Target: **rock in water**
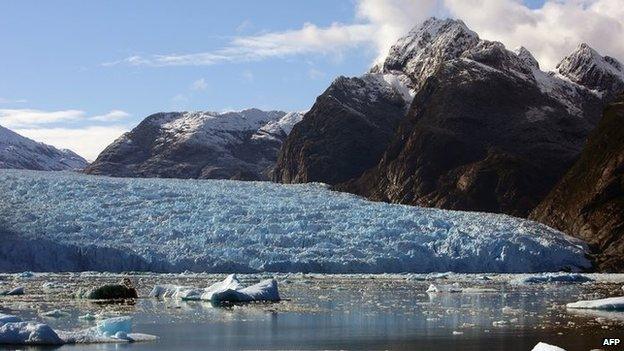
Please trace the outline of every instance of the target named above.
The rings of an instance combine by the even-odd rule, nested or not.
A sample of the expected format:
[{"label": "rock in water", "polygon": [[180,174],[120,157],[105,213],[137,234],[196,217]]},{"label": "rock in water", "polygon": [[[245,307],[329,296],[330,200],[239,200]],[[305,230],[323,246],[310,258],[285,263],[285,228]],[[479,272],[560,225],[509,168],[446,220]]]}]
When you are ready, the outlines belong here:
[{"label": "rock in water", "polygon": [[81,298],[103,300],[109,300],[133,298],[137,298],[138,296],[137,292],[130,280],[128,278],[124,278],[120,283],[116,284],[109,284],[94,288],[89,289],[85,291],[79,290],[76,294],[77,297]]},{"label": "rock in water", "polygon": [[586,241],[593,246],[597,254],[596,261],[601,269],[607,271],[624,271],[624,99],[624,94],[605,109],[604,114],[596,129],[592,133],[579,159],[570,169],[551,192],[531,214],[530,218],[541,222]]}]

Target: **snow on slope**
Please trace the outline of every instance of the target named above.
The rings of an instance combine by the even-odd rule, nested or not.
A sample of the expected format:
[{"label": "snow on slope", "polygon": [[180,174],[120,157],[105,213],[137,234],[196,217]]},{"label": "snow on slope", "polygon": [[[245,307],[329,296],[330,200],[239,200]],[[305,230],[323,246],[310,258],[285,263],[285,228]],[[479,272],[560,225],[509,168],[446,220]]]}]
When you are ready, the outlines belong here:
[{"label": "snow on slope", "polygon": [[63,170],[82,169],[87,165],[87,161],[70,150],[59,150],[52,146],[37,142],[22,136],[6,128],[0,126],[0,169],[5,168],[45,170]]},{"label": "snow on slope", "polygon": [[0,270],[9,271],[39,270],[124,270],[246,272],[254,271],[311,272],[421,272],[444,271],[469,272],[532,272],[582,269],[590,266],[583,243],[538,223],[502,215],[453,211],[371,202],[352,195],[330,191],[322,184],[284,185],[265,182],[245,182],[221,180],[130,179],[101,177],[67,173],[55,173],[12,170],[0,173],[0,229],[6,241],[0,247]]}]

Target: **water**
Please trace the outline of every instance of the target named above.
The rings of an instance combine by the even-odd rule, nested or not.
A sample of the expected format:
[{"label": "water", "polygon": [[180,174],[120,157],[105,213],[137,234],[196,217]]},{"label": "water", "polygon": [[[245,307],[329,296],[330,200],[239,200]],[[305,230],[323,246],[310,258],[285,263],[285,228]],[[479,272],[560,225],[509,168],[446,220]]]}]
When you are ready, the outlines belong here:
[{"label": "water", "polygon": [[[575,312],[565,309],[565,303],[582,299],[621,295],[624,275],[591,275],[599,281],[586,284],[545,284],[522,286],[509,284],[510,275],[490,275],[490,280],[482,280],[476,275],[452,275],[444,279],[413,280],[406,276],[353,276],[285,275],[277,276],[283,301],[275,304],[255,304],[226,307],[216,307],[203,302],[164,301],[142,298],[133,303],[115,304],[101,304],[69,297],[78,287],[118,281],[119,275],[92,275],[66,274],[41,276],[12,283],[10,276],[5,276],[3,285],[18,284],[26,286],[27,296],[0,298],[0,311],[46,322],[55,328],[67,330],[93,326],[95,322],[82,322],[77,316],[89,313],[109,316],[130,315],[134,318],[133,331],[160,336],[156,342],[125,344],[65,345],[59,350],[174,350],[272,349],[453,350],[530,350],[539,340],[571,350],[586,350],[602,348],[602,338],[624,337],[624,313]],[[144,297],[155,283],[164,283],[204,286],[224,277],[216,275],[130,275]],[[424,293],[430,283],[439,284],[457,283],[464,288],[473,288],[471,293]],[[70,313],[71,317],[56,319],[38,317],[39,313],[59,308]],[[51,293],[41,290],[42,282],[55,282],[65,287]],[[261,276],[240,276],[245,283],[256,282]]]}]

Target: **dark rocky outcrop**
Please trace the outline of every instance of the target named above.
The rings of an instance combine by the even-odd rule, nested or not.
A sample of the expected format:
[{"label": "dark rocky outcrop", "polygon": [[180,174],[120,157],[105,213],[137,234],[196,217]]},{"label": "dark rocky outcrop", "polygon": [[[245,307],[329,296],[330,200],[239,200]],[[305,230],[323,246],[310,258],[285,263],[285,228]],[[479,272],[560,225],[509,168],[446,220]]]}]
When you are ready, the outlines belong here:
[{"label": "dark rocky outcrop", "polygon": [[569,170],[557,185],[531,214],[530,218],[587,241],[597,254],[595,258],[599,269],[606,271],[624,271],[624,94],[605,109],[604,115],[596,128],[592,133],[578,160]]},{"label": "dark rocky outcrop", "polygon": [[400,120],[405,114],[407,103],[400,91],[384,80],[383,75],[371,74],[358,78],[349,78],[341,77],[335,80],[327,90],[317,98],[316,102],[300,123],[296,125],[280,151],[273,178],[277,182],[323,182],[333,184],[343,182],[359,175],[366,170],[376,165],[392,137]]},{"label": "dark rocky outcrop", "polygon": [[201,178],[209,179],[265,180],[269,178],[282,143],[292,128],[301,118],[301,113],[287,113],[279,111],[271,111],[267,112],[255,109],[243,110],[245,111],[224,113],[204,112],[186,112],[160,113],[149,116],[130,132],[125,134],[107,147],[84,172],[91,174],[128,177]]}]

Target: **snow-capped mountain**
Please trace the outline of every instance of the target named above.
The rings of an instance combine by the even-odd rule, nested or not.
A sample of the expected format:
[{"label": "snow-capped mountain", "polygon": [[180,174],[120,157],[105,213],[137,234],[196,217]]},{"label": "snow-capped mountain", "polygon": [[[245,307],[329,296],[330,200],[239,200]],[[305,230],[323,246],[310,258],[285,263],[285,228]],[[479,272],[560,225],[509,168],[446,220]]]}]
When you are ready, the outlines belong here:
[{"label": "snow-capped mountain", "polygon": [[209,112],[183,112],[159,113],[149,116],[131,131],[123,135],[106,148],[86,170],[87,173],[115,176],[142,177],[199,178],[219,178],[253,180],[267,179],[275,161],[280,145],[292,128],[304,115],[300,112],[263,111],[256,109],[249,109],[244,111],[223,113]]},{"label": "snow-capped mountain", "polygon": [[64,170],[79,170],[85,168],[88,162],[83,158],[68,149],[60,150],[52,146],[37,142],[22,136],[4,127],[0,126],[0,169],[23,169],[53,171]]},{"label": "snow-capped mountain", "polygon": [[[286,182],[318,181],[333,184],[339,189],[386,201],[454,209],[500,212],[524,216],[543,198],[578,156],[589,133],[600,119],[602,106],[621,89],[618,63],[614,59],[602,56],[583,45],[560,64],[557,72],[541,72],[538,62],[525,47],[511,52],[502,43],[483,40],[459,20],[432,18],[397,41],[383,61],[376,65],[363,78],[339,78],[319,97],[304,121],[295,127],[282,148],[275,171],[275,180]],[[365,79],[368,75],[392,77],[394,90],[408,91],[406,104],[389,110],[386,96],[371,95],[366,85],[355,87],[339,83]],[[592,54],[583,61],[585,51]],[[364,98],[350,98],[357,93]]]}]

